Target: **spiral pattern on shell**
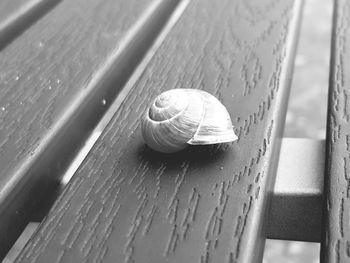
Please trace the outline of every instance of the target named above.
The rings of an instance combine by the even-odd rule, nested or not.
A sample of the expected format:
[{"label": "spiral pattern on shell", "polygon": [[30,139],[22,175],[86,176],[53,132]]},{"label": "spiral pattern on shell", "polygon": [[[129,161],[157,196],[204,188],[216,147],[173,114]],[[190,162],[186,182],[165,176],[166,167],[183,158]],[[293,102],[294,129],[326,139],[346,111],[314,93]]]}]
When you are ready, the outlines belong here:
[{"label": "spiral pattern on shell", "polygon": [[219,100],[210,94],[204,91],[193,89],[173,89],[160,94],[153,102],[146,112],[141,124],[142,134],[144,139],[148,146],[157,151],[168,153],[175,152],[186,148],[189,144],[196,145],[214,144],[235,141],[237,137],[234,132],[230,116],[226,109]]}]

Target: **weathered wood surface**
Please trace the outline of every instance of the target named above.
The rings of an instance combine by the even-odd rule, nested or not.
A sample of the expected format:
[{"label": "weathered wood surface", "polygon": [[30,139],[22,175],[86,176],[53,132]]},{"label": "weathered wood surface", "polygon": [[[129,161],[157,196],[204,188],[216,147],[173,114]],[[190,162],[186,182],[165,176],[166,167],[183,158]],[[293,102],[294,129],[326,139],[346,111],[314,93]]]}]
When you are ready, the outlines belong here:
[{"label": "weathered wood surface", "polygon": [[327,145],[326,154],[327,158],[325,178],[324,219],[324,224],[321,248],[321,261],[329,263],[336,262],[350,262],[350,152],[350,112],[349,108],[350,84],[350,60],[349,56],[350,48],[350,2],[345,0],[335,0],[331,61],[330,85],[329,94],[327,130]]},{"label": "weathered wood surface", "polygon": [[78,149],[118,93],[176,5],[178,1],[168,0],[118,0],[77,0],[61,2],[0,52],[0,219],[0,259],[30,218],[33,211],[49,200],[62,174],[74,155],[74,150]]},{"label": "weathered wood surface", "polygon": [[[260,262],[265,242],[265,226],[269,200],[273,184],[288,96],[301,6],[301,1],[269,1],[193,0],[157,52],[133,89],[128,95],[101,137],[54,206],[33,239],[28,244],[16,262],[121,262]],[[152,99],[161,92],[173,88],[196,88],[208,91],[217,96],[227,107],[232,117],[239,140],[231,144],[206,147],[192,147],[175,154],[158,154],[145,146],[140,134],[140,119]]]}]

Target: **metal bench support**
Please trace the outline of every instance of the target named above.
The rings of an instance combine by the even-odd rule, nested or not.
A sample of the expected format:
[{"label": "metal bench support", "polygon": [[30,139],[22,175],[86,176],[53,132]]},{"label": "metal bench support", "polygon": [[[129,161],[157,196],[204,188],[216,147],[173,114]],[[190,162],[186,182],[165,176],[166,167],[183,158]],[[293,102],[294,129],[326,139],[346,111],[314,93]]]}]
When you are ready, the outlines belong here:
[{"label": "metal bench support", "polygon": [[321,230],[322,206],[322,200],[324,173],[325,151],[325,144],[324,140],[320,140],[293,138],[284,138],[282,142],[279,163],[272,201],[269,221],[268,234],[268,238],[281,239],[320,242]]}]

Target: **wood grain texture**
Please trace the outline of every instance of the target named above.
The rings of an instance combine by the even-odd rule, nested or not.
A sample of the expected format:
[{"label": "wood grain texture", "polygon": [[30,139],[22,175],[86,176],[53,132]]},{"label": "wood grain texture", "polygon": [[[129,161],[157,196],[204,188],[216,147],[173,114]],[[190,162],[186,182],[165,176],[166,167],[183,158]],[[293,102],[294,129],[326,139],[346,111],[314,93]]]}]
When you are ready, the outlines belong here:
[{"label": "wood grain texture", "polygon": [[[117,111],[114,117],[41,226],[36,235],[27,245],[16,262],[112,262],[260,262],[265,240],[265,227],[269,200],[273,184],[291,77],[301,2],[281,0],[231,1],[193,0],[157,52],[131,92]],[[227,107],[232,117],[239,140],[231,144],[205,147],[191,147],[177,154],[158,154],[145,146],[140,134],[140,119],[153,98],[161,92],[173,88],[192,88],[203,89],[217,96]]]},{"label": "wood grain texture", "polygon": [[34,210],[50,200],[60,177],[78,149],[120,90],[153,40],[178,1],[168,0],[138,0],[132,1],[77,0],[60,2],[53,10],[24,32],[13,42],[0,52],[0,216],[0,259],[31,217]]},{"label": "wood grain texture", "polygon": [[324,219],[324,224],[322,241],[321,246],[321,261],[329,263],[336,262],[350,262],[350,227],[349,223],[350,217],[350,114],[349,106],[350,84],[350,61],[349,56],[350,48],[349,44],[350,36],[350,5],[349,1],[335,0],[331,61],[330,85],[329,96],[327,130],[327,147],[326,154],[327,158],[325,178]]}]

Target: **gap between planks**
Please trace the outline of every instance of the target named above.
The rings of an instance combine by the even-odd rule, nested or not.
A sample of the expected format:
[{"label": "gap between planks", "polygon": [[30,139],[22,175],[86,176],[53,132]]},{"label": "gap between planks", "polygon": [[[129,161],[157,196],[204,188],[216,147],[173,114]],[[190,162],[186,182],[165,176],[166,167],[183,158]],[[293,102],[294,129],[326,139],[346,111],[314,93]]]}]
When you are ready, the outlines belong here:
[{"label": "gap between planks", "polygon": [[22,6],[21,6],[13,13],[8,16],[5,20],[0,22],[0,51],[4,48],[9,44],[17,37],[55,6],[63,0],[31,0]]}]

